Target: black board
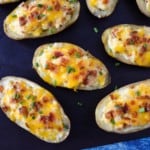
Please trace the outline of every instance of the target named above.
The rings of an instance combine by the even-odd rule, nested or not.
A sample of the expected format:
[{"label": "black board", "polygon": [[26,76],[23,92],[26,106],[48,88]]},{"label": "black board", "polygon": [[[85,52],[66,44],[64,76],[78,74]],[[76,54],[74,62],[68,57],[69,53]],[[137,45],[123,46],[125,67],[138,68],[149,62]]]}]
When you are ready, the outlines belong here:
[{"label": "black board", "polygon": [[[116,60],[111,58],[105,53],[103,45],[100,39],[102,32],[107,28],[114,25],[125,23],[144,25],[150,25],[150,18],[145,17],[138,9],[135,1],[127,0],[119,0],[119,2],[114,13],[109,17],[100,20],[90,14],[87,8],[84,0],[81,0],[81,10],[79,19],[76,23],[64,31],[56,35],[39,39],[31,40],[14,41],[5,36],[3,29],[3,20],[18,4],[18,3],[0,6],[0,78],[9,75],[21,76],[38,83],[39,84],[52,92],[60,102],[71,121],[72,127],[70,135],[64,143],[56,144],[48,144],[36,138],[7,119],[5,115],[0,110],[0,150],[19,150],[17,149],[25,150],[29,149],[40,150],[74,150],[112,143],[120,141],[124,141],[134,139],[150,136],[150,131],[149,129],[136,133],[125,135],[119,135],[111,133],[108,133],[98,128],[95,122],[94,114],[96,105],[102,98],[113,90],[114,90],[115,86],[119,87],[134,82],[146,79],[150,77],[150,69],[126,65],[121,63],[119,67],[115,67]],[[105,89],[92,91],[80,91],[74,92],[74,91],[61,88],[55,88],[43,82],[32,68],[32,58],[34,51],[39,45],[55,41],[66,42],[70,42],[78,45],[82,47],[104,62],[108,68],[111,74],[112,80],[111,84],[107,87]],[[94,26],[98,28],[99,32],[95,33],[93,30]],[[77,104],[82,102],[82,106]]]}]

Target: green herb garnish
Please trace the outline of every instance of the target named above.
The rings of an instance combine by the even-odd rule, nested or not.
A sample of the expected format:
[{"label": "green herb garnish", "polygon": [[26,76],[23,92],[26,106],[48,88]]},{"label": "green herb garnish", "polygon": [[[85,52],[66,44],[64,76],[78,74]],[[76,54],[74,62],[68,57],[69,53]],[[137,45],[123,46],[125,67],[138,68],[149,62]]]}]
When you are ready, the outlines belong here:
[{"label": "green herb garnish", "polygon": [[37,4],[38,7],[41,8],[43,7],[43,4]]},{"label": "green herb garnish", "polygon": [[39,67],[39,63],[36,62],[35,65],[37,67]]},{"label": "green herb garnish", "polygon": [[83,103],[82,103],[78,101],[77,104],[79,106],[83,106]]},{"label": "green herb garnish", "polygon": [[115,121],[116,120],[112,119],[110,120],[111,124],[115,125]]},{"label": "green herb garnish", "polygon": [[72,66],[67,66],[67,73],[70,73],[75,72],[75,68],[71,67]]},{"label": "green herb garnish", "polygon": [[17,16],[18,15],[15,14],[11,15],[13,18],[17,18]]},{"label": "green herb garnish", "polygon": [[14,99],[16,99],[16,100],[20,98],[20,94],[16,93],[15,92]]},{"label": "green herb garnish", "polygon": [[140,113],[144,113],[145,112],[145,108],[144,107],[140,107],[142,108],[139,108],[138,112]]},{"label": "green herb garnish", "polygon": [[116,67],[120,66],[120,64],[121,63],[117,62],[115,64]]},{"label": "green herb garnish", "polygon": [[99,31],[97,27],[94,27],[93,29],[95,33],[98,33]]},{"label": "green herb garnish", "polygon": [[136,91],[136,95],[139,96],[141,95],[140,91]]}]

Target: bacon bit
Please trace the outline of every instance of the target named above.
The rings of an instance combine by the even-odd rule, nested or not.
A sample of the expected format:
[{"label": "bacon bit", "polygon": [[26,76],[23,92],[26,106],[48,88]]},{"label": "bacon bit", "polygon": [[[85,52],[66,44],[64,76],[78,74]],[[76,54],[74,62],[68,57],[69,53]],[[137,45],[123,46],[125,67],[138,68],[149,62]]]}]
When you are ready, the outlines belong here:
[{"label": "bacon bit", "polygon": [[137,118],[137,114],[138,116],[137,112],[132,112],[132,116],[133,118]]},{"label": "bacon bit", "polygon": [[23,16],[21,17],[19,17],[19,22],[20,26],[22,26],[26,25],[27,21],[25,17]]},{"label": "bacon bit", "polygon": [[112,32],[113,39],[114,38],[118,37],[117,36],[118,28],[114,28]]},{"label": "bacon bit", "polygon": [[118,96],[114,94],[110,94],[110,98],[113,100],[115,100],[119,97]]},{"label": "bacon bit", "polygon": [[58,66],[50,62],[48,62],[46,66],[46,69],[53,71],[56,71],[57,67]]},{"label": "bacon bit", "polygon": [[130,126],[129,124],[125,123],[123,123],[123,128],[126,128]]},{"label": "bacon bit", "polygon": [[0,108],[4,111],[2,112],[6,112],[11,108],[7,106],[3,106]]},{"label": "bacon bit", "polygon": [[58,51],[55,51],[54,53],[54,57],[57,58],[62,57],[60,56],[64,56],[62,52]]},{"label": "bacon bit", "polygon": [[125,104],[122,108],[123,112],[126,113],[128,112],[129,108],[126,102]]},{"label": "bacon bit", "polygon": [[110,111],[106,113],[105,116],[107,119],[111,120],[113,117],[113,111]]},{"label": "bacon bit", "polygon": [[50,112],[49,117],[49,121],[52,122],[55,120],[55,117],[54,113]]},{"label": "bacon bit", "polygon": [[34,102],[33,107],[33,109],[37,112],[41,109],[42,105],[42,103],[40,102]]},{"label": "bacon bit", "polygon": [[148,95],[144,95],[146,96],[139,96],[136,98],[141,99],[149,99],[150,101],[150,96]]},{"label": "bacon bit", "polygon": [[150,112],[150,104],[147,104],[146,107],[146,112]]},{"label": "bacon bit", "polygon": [[25,88],[21,86],[19,82],[15,82],[13,85],[13,88],[18,92],[24,92],[26,89]]},{"label": "bacon bit", "polygon": [[51,99],[49,97],[45,96],[42,98],[43,103],[46,103],[51,101]]},{"label": "bacon bit", "polygon": [[21,108],[19,108],[20,115],[21,114],[26,117],[28,116],[28,110],[26,106],[22,106]]},{"label": "bacon bit", "polygon": [[49,123],[54,121],[55,120],[55,116],[54,113],[51,112],[49,115],[50,116],[41,116],[40,121],[44,124],[46,125],[49,124]]},{"label": "bacon bit", "polygon": [[26,127],[29,128],[30,128],[28,124],[29,123],[25,123]]},{"label": "bacon bit", "polygon": [[140,51],[139,55],[142,56],[143,56],[143,54],[147,51],[147,47],[143,46],[142,46],[140,50]]},{"label": "bacon bit", "polygon": [[67,58],[62,57],[61,60],[61,64],[59,64],[63,66],[66,67],[69,61]]},{"label": "bacon bit", "polygon": [[54,1],[52,2],[54,6],[54,8],[57,12],[58,11],[61,9],[61,5],[60,5],[59,1]]},{"label": "bacon bit", "polygon": [[124,120],[128,121],[132,120],[128,117],[123,117]]},{"label": "bacon bit", "polygon": [[30,13],[32,14],[28,17],[29,19],[30,20],[37,19],[39,15],[40,14],[36,11],[34,11]]},{"label": "bacon bit", "polygon": [[109,2],[109,0],[103,0],[103,4],[108,4]]},{"label": "bacon bit", "polygon": [[68,51],[69,55],[74,55],[77,51],[75,48],[71,48],[73,49],[70,49],[69,53]]},{"label": "bacon bit", "polygon": [[97,71],[95,70],[90,70],[90,72],[89,70],[83,80],[83,84],[86,85],[89,83],[89,79],[92,77],[96,78],[97,74]]},{"label": "bacon bit", "polygon": [[4,87],[0,85],[0,92],[3,92],[4,88]]}]

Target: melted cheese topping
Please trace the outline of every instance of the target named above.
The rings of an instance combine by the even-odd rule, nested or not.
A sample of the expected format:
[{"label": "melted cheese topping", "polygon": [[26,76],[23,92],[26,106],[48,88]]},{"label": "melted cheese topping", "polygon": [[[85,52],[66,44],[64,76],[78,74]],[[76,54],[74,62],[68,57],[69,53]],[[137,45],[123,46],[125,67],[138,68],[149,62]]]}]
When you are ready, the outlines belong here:
[{"label": "melted cheese topping", "polygon": [[[121,25],[119,26],[113,27],[108,35],[103,35],[106,36],[103,40],[105,46],[106,45],[107,45],[109,50],[107,50],[108,54],[112,56],[113,57],[120,57],[126,59],[129,63],[134,64],[141,66],[150,66],[150,36],[149,31],[150,29],[147,27],[140,27],[132,25]],[[104,33],[105,34],[107,31]]]},{"label": "melted cheese topping", "polygon": [[84,88],[87,89],[103,87],[106,83],[108,78],[108,72],[102,62],[97,59],[93,57],[88,53],[84,51],[80,48],[79,47],[72,44],[62,43],[54,43],[56,44],[51,44],[40,47],[37,51],[33,60],[33,65],[34,67],[42,78],[47,82],[55,86],[58,86],[70,88],[75,90],[79,88],[82,89]]},{"label": "melted cheese topping", "polygon": [[3,90],[0,94],[1,99],[0,104],[0,105],[2,109],[10,119],[11,120],[38,137],[43,140],[49,142],[57,142],[63,139],[66,135],[65,135],[68,129],[69,130],[69,124],[67,130],[66,127],[67,125],[64,120],[64,114],[61,107],[60,106],[56,100],[53,95],[44,89],[33,83],[28,82],[24,80],[18,79],[15,80],[11,79],[7,79],[9,80],[2,82]]},{"label": "melted cheese topping", "polygon": [[6,19],[5,24],[7,24],[9,30],[14,32],[18,35],[22,36],[38,37],[38,36],[55,34],[58,31],[63,28],[68,24],[70,23],[73,16],[76,12],[77,2],[70,2],[66,0],[31,0],[24,3],[21,3]]},{"label": "melted cheese topping", "polygon": [[128,87],[120,88],[122,89],[117,90],[110,94],[109,98],[109,103],[108,101],[107,106],[105,103],[105,108],[103,111],[102,120],[107,124],[108,124],[114,128],[121,131],[122,130],[128,128],[133,128],[145,126],[149,124],[150,124],[150,84],[145,84],[141,82],[138,84],[132,85]]},{"label": "melted cheese topping", "polygon": [[92,7],[94,7],[98,9],[103,10],[111,9],[112,5],[113,7],[114,0],[89,0],[89,5]]}]

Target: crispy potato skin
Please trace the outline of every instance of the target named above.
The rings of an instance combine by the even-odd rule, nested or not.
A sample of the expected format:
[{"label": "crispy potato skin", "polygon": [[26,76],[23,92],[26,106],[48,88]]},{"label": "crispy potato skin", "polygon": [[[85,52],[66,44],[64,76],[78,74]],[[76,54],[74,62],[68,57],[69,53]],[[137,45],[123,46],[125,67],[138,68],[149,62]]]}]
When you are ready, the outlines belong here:
[{"label": "crispy potato skin", "polygon": [[[146,112],[146,108],[142,113],[141,108],[142,103],[146,104],[147,103],[149,107],[150,105],[149,101],[150,95],[145,94],[150,90],[149,86],[150,84],[150,79],[146,79],[148,80],[141,81],[127,85],[116,90],[109,94],[100,101],[97,105],[95,111],[95,119],[98,126],[100,128],[108,132],[112,132],[120,134],[126,134],[135,132],[143,130],[149,128],[150,126],[150,118],[148,117],[150,113],[149,109],[148,108]],[[120,121],[121,122],[123,123],[122,126],[116,126],[120,124],[119,123],[118,118],[120,117],[125,118],[125,119]],[[149,119],[149,121],[147,118],[146,123],[141,123],[145,121],[146,120],[142,120],[142,116],[143,114],[143,119],[146,115]],[[135,91],[141,88],[149,88],[142,91]],[[135,94],[135,96],[131,96],[127,91],[131,90],[130,92]],[[110,120],[106,120],[113,116],[116,119]],[[139,110],[137,110],[137,105],[139,108]],[[118,116],[115,114],[120,113]],[[128,119],[129,116],[130,120],[124,120]],[[124,125],[123,121],[126,122]],[[121,112],[121,108],[122,110],[124,112]],[[121,102],[121,98],[123,99]],[[136,119],[135,117],[137,117],[137,121]],[[137,102],[140,101],[141,99],[141,102]],[[134,122],[131,121],[135,120],[134,121]]]},{"label": "crispy potato skin", "polygon": [[115,9],[116,6],[118,2],[118,0],[111,0],[108,2],[112,3],[111,6],[105,9],[104,10],[100,8],[96,5],[95,6],[93,5],[92,7],[92,1],[94,0],[86,0],[87,6],[90,12],[95,16],[99,18],[103,18],[108,16],[112,14]]},{"label": "crispy potato skin", "polygon": [[[37,1],[37,5],[33,4],[31,4],[35,6],[33,7],[37,7],[37,11],[35,10],[34,12],[34,10],[30,12],[30,8],[26,7],[26,5],[30,6],[31,2],[32,3],[34,2],[31,0],[27,0],[26,2],[22,2],[5,18],[3,26],[5,34],[10,38],[15,40],[32,39],[39,38],[56,34],[62,31],[73,24],[75,22],[76,22],[79,16],[80,10],[80,3],[79,1],[71,3],[68,5],[72,5],[73,12],[69,12],[70,11],[69,7],[68,10],[66,9],[69,13],[72,13],[70,19],[69,18],[66,22],[64,18],[63,18],[58,17],[56,16],[60,14],[55,15],[55,13],[59,12],[61,12],[56,9],[63,9],[61,11],[62,13],[65,12],[63,7],[61,8],[60,3],[63,1],[59,0],[57,1],[59,2],[55,4],[55,2],[51,0],[35,1],[36,3]],[[21,8],[22,6],[26,8],[23,9],[29,9],[28,11],[28,15],[26,16],[26,20],[20,13]],[[45,14],[42,15],[42,12],[40,12],[42,9],[42,7],[47,10],[45,12],[50,14],[43,15]],[[56,17],[56,18],[47,22],[45,21],[47,20],[46,17],[51,17],[49,16],[54,17]],[[48,8],[48,3],[52,4],[51,3],[53,2],[54,4],[54,8],[50,8],[50,5]],[[65,21],[57,27],[59,25],[55,22],[60,22],[60,20],[61,20]],[[15,17],[17,16],[13,14],[17,13],[15,12],[18,11],[19,16]],[[33,22],[37,24],[33,26],[33,27],[31,27],[32,23]],[[23,29],[28,28],[29,31],[27,32]],[[19,28],[16,28],[16,31],[15,29],[16,25],[16,23]],[[68,1],[62,0],[65,2],[69,3]],[[37,15],[39,11],[41,14]],[[42,18],[43,17],[44,18],[45,17],[42,22]],[[14,27],[12,29],[12,23]],[[53,11],[55,8],[56,10],[57,11]],[[41,21],[39,21],[39,17],[41,20]],[[50,13],[51,10],[53,13]],[[16,19],[18,20],[16,22],[15,18]],[[23,12],[25,13],[27,10]],[[12,19],[12,21],[7,21],[10,20],[11,20]],[[32,10],[32,5],[31,8]],[[19,25],[22,24],[21,26]],[[29,25],[28,23],[29,21]],[[39,31],[40,29],[40,33]]]},{"label": "crispy potato skin", "polygon": [[136,0],[137,5],[139,9],[142,13],[148,17],[150,17],[150,9],[149,11],[146,7],[146,3],[145,0]]},{"label": "crispy potato skin", "polygon": [[[78,46],[70,43],[60,42],[54,42],[56,43],[51,43],[42,45],[36,49],[33,59],[32,63],[34,68],[39,75],[43,80],[51,85],[56,86],[77,90],[92,90],[101,89],[107,86],[111,81],[111,79],[108,71],[104,64],[99,60],[93,56],[88,52],[84,50]],[[101,76],[99,73],[100,69],[102,71]],[[50,66],[47,68],[43,66],[45,66]],[[73,68],[69,66],[74,66]]]},{"label": "crispy potato skin", "polygon": [[150,63],[149,59],[150,55],[149,49],[150,49],[149,44],[150,40],[149,37],[150,29],[148,26],[144,26],[128,24],[120,24],[122,25],[117,25],[109,28],[104,31],[101,38],[104,45],[104,47],[108,55],[122,62],[130,65],[134,65],[142,67],[150,67]]},{"label": "crispy potato skin", "polygon": [[[64,141],[68,136],[69,135],[71,126],[70,121],[68,117],[65,113],[62,107],[53,95],[48,91],[37,84],[24,78],[12,76],[8,76],[3,78],[0,80],[0,107],[5,114],[10,120],[18,125],[38,138],[46,142],[51,143],[59,143]],[[40,99],[41,93],[44,97]],[[58,111],[53,111],[56,109]],[[56,138],[53,137],[56,136]]]}]

